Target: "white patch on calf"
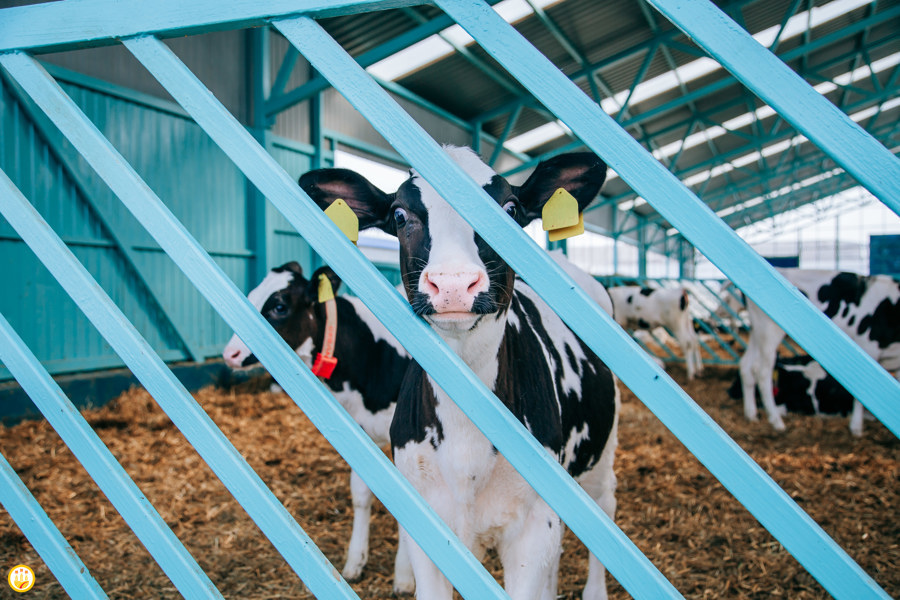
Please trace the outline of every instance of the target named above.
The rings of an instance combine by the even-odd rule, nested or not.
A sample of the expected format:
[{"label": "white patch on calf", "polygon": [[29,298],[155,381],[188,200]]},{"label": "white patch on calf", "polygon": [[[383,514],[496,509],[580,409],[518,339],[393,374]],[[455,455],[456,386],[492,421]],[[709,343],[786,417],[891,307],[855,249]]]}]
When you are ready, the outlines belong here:
[{"label": "white patch on calf", "polygon": [[565,461],[561,464],[567,471],[576,456],[575,452],[579,445],[584,441],[590,439],[590,433],[589,426],[585,423],[580,431],[577,427],[573,427],[566,445],[561,456],[565,457]]},{"label": "white patch on calf", "polygon": [[[413,170],[412,183],[419,189],[421,201],[427,211],[428,227],[431,243],[427,265],[423,270],[417,283],[419,291],[429,295],[438,311],[464,312],[470,309],[474,296],[470,297],[466,292],[470,283],[481,280],[486,291],[488,276],[485,266],[479,256],[473,229],[437,192],[425,179]],[[461,168],[481,186],[487,185],[496,174],[469,148],[445,147],[445,151]],[[446,287],[442,286],[438,294],[433,295],[433,284],[428,283],[428,277],[441,278]]]},{"label": "white patch on calf", "polygon": [[[286,271],[278,273],[270,271],[260,284],[249,293],[247,297],[250,302],[260,313],[265,303],[271,295],[288,287],[293,279],[293,273]],[[243,361],[252,354],[251,349],[234,333],[223,351],[223,358],[229,367],[236,370],[241,369]]]},{"label": "white patch on calf", "polygon": [[248,300],[260,313],[267,299],[275,293],[288,287],[293,280],[294,274],[289,271],[284,271],[280,272],[270,272],[257,287],[252,290],[248,295]]},{"label": "white patch on calf", "polygon": [[[349,301],[359,317],[372,333],[376,342],[380,340],[387,342],[390,346],[396,350],[401,357],[409,356],[405,349],[388,330],[374,315],[362,301],[355,297],[345,296],[345,299]],[[401,292],[405,298],[405,293],[401,290]]]},{"label": "white patch on calf", "polygon": [[349,414],[373,440],[379,446],[383,446],[389,443],[389,430],[394,410],[382,410],[374,414],[365,407],[363,396],[357,390],[351,389],[349,383],[345,382],[341,391],[332,391],[333,395]]},{"label": "white patch on calf", "polygon": [[311,369],[313,364],[312,355],[314,344],[312,338],[306,338],[294,351],[307,367]]}]

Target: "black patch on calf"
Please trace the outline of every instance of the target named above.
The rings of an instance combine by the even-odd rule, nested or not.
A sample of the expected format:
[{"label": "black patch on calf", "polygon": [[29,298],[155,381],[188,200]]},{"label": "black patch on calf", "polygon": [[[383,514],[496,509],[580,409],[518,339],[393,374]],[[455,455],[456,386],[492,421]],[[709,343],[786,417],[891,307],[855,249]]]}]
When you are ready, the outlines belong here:
[{"label": "black patch on calf", "polygon": [[641,295],[646,297],[652,295],[654,291],[654,289],[644,287],[640,289],[640,293]]},{"label": "black patch on calf", "polygon": [[679,304],[680,310],[683,311],[687,308],[688,300],[687,293],[683,292],[680,299]]},{"label": "black patch on calf", "polygon": [[816,384],[814,392],[819,402],[819,412],[826,414],[840,414],[845,416],[851,412],[854,400],[852,395],[829,374],[823,379]]},{"label": "black patch on calf", "polygon": [[[789,412],[809,415],[818,414],[836,414],[847,415],[853,409],[853,396],[837,382],[831,375],[826,373],[824,378],[818,379],[815,385],[802,369],[814,360],[809,356],[797,356],[778,359],[775,366],[777,385],[775,389],[775,400],[777,405],[784,405]],[[742,400],[741,376],[739,372],[728,391],[729,397],[736,400]],[[812,387],[814,398],[809,396],[809,391]]]},{"label": "black patch on calf", "polygon": [[857,333],[861,336],[869,330],[869,339],[878,343],[879,348],[883,349],[894,343],[900,342],[900,301],[893,303],[888,299],[884,299],[871,314],[863,317],[860,321]]},{"label": "black patch on calf", "polygon": [[811,385],[810,380],[804,375],[803,371],[786,368],[776,364],[778,382],[776,392],[776,404],[785,405],[789,412],[811,415],[815,413],[815,406],[808,392]]},{"label": "black patch on calf", "polygon": [[[569,472],[573,477],[582,474],[598,461],[610,434],[615,414],[615,384],[611,372],[585,345],[578,341],[587,360],[583,362],[577,361],[572,348],[566,348],[564,357],[558,353],[541,321],[538,309],[528,297],[517,293],[510,307],[520,321],[521,331],[508,324],[499,355],[500,367],[494,391],[518,419],[525,424],[540,443],[558,455],[565,447],[572,432],[583,433],[587,425],[588,437],[574,447],[574,456],[570,458]],[[581,374],[582,395],[566,392],[562,387],[564,363],[570,365],[576,373]],[[556,368],[552,373],[544,356],[542,345],[549,351]],[[557,412],[557,402],[553,399],[558,399],[563,414]]]},{"label": "black patch on calf", "polygon": [[842,303],[858,305],[862,296],[865,292],[867,286],[864,278],[858,275],[844,272],[835,276],[830,283],[825,284],[818,290],[818,300],[825,305],[823,310],[828,317],[833,319],[839,311]]},{"label": "black patch on calf", "polygon": [[435,437],[431,444],[436,448],[443,439],[443,431],[441,423],[436,414],[435,394],[426,373],[417,363],[413,362],[408,369],[400,387],[397,406],[390,428],[390,436],[392,448],[399,449],[411,442],[422,443],[426,438],[429,429],[434,429]]}]

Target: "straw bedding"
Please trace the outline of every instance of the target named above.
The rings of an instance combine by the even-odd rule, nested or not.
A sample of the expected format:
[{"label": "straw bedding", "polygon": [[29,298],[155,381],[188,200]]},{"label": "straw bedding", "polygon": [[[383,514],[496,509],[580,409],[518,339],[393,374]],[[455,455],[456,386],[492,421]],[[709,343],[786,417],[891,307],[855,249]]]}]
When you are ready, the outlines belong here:
[{"label": "straw bedding", "polygon": [[[616,468],[619,480],[617,523],[687,598],[824,598],[829,596],[802,568],[686,450],[634,396],[625,391]],[[900,596],[900,442],[878,422],[867,422],[864,439],[851,438],[844,418],[788,417],[788,432],[778,435],[764,422],[747,424],[725,391],[736,373],[731,369],[708,369],[704,377],[687,385],[676,366],[674,376],[688,392],[891,596]],[[136,388],[102,409],[85,412],[87,419],[226,598],[309,598],[303,585],[145,391]],[[195,397],[338,569],[342,566],[352,518],[347,467],[286,395],[267,393],[263,378],[229,390],[206,388]],[[111,598],[176,598],[179,594],[47,423],[35,421],[0,430],[1,450]],[[352,585],[361,598],[389,598],[397,528],[389,514],[376,502],[369,562],[362,579]],[[18,562],[31,565],[37,573],[37,583],[28,598],[65,598],[64,592],[5,511],[0,510],[0,567],[4,573]],[[577,599],[586,575],[586,553],[580,543],[568,532],[560,577],[560,597]],[[629,595],[610,577],[610,597],[623,599]],[[499,576],[496,557],[489,557],[488,567]],[[14,595],[3,583],[0,598]]]}]

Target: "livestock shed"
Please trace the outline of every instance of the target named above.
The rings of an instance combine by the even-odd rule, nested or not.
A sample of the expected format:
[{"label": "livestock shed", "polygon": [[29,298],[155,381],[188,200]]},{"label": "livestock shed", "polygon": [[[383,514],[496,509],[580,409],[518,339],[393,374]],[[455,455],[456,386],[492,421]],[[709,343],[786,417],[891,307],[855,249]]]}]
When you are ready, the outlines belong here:
[{"label": "livestock shed", "polygon": [[[565,557],[580,543],[610,571],[612,597],[791,597],[884,598],[900,595],[897,507],[900,470],[900,383],[832,324],[734,231],[859,189],[899,216],[900,4],[891,1],[675,0],[314,0],[200,1],[72,0],[37,2],[0,0],[0,454],[0,562],[11,586],[41,597],[388,597],[391,553],[373,548],[370,569],[358,583],[337,572],[350,519],[333,475],[352,467],[385,508],[372,522],[394,518],[464,598],[503,598],[495,557],[482,558],[455,535],[245,297],[273,267],[295,260],[306,274],[327,264],[568,527]],[[414,168],[618,377],[621,387],[618,515],[611,519],[393,287],[400,281],[396,240],[364,233],[354,246],[296,182],[305,171],[336,166],[357,167],[360,157],[394,187]],[[709,394],[723,392],[733,368],[710,387],[666,373],[541,247],[565,249],[580,267],[608,282],[620,277],[618,253],[634,248],[635,277],[646,282],[650,257],[663,257],[677,278],[657,285],[686,285],[708,334],[704,363],[736,363],[738,347],[721,341],[720,284],[695,277],[698,263],[708,260],[844,386],[879,421],[872,440],[843,439],[829,455],[823,438],[847,433],[821,424],[787,434],[742,430]],[[525,233],[441,148],[441,144],[472,147],[497,174],[520,186],[539,164],[575,151],[592,151],[610,167],[600,194],[582,214],[586,235],[612,240],[612,269],[593,267],[578,238],[546,244],[541,230]],[[220,355],[235,332],[285,392],[247,393],[252,381],[227,388]],[[877,240],[872,264],[891,264],[890,238]],[[100,380],[131,389],[106,407]],[[759,533],[748,545],[736,529],[717,529],[725,521]],[[580,597],[581,590],[560,574],[565,597]],[[794,470],[830,480],[790,479]],[[789,574],[766,559],[798,565]],[[671,460],[681,450],[694,470]]]}]

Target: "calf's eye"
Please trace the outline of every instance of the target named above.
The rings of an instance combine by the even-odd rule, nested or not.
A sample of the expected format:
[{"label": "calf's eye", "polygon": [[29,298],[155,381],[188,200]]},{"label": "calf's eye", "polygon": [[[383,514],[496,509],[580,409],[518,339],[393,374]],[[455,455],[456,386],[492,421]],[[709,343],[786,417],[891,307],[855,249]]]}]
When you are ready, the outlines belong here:
[{"label": "calf's eye", "polygon": [[515,201],[509,201],[503,205],[503,210],[512,217],[515,218],[517,213],[517,206]]},{"label": "calf's eye", "polygon": [[394,212],[394,217],[395,223],[397,228],[402,228],[407,222],[407,214],[405,210],[401,208],[396,208]]},{"label": "calf's eye", "polygon": [[284,303],[279,303],[272,307],[272,313],[276,316],[284,316],[287,312],[287,307]]}]

